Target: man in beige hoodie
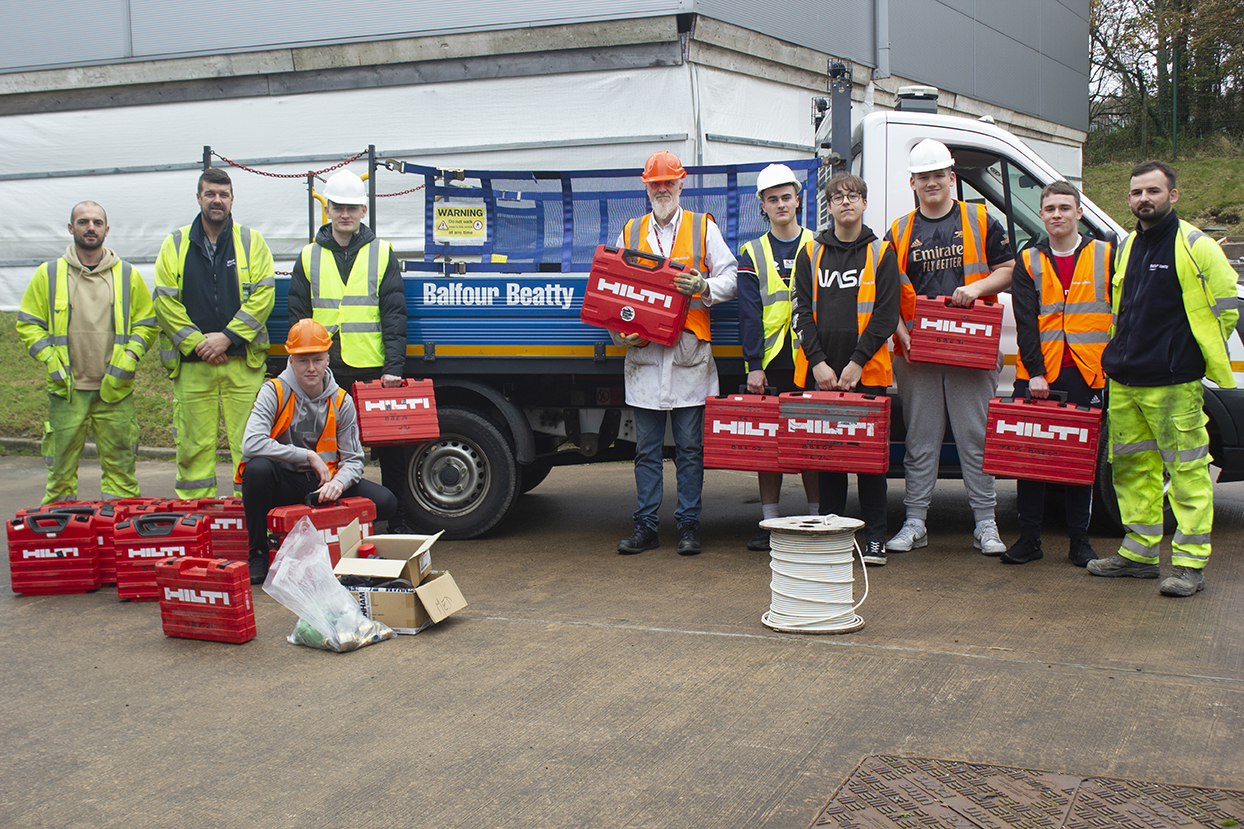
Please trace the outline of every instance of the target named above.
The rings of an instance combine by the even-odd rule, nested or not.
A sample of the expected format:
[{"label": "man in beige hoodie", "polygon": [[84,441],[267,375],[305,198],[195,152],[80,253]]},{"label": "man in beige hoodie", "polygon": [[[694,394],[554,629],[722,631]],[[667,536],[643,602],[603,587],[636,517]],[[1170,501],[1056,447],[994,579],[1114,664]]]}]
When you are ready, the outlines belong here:
[{"label": "man in beige hoodie", "polygon": [[32,357],[46,365],[49,408],[42,453],[49,470],[43,504],[77,498],[78,461],[89,425],[94,432],[102,469],[101,489],[104,498],[134,497],[140,495],[134,468],[138,433],[132,393],[136,365],[153,341],[158,330],[150,294],[139,272],[103,245],[109,228],[103,207],[88,200],[74,206],[68,228],[73,238],[63,257],[41,264],[23,297],[15,328]]}]

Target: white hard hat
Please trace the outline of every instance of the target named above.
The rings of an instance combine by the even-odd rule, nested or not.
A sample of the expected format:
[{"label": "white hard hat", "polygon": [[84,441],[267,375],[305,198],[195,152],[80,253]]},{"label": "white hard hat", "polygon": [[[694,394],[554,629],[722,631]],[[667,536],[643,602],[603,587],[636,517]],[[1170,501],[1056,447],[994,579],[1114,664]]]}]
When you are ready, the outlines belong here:
[{"label": "white hard hat", "polygon": [[956,164],[948,148],[941,142],[931,139],[925,139],[916,144],[910,152],[908,171],[913,174],[951,168]]},{"label": "white hard hat", "polygon": [[794,185],[797,193],[801,191],[801,185],[794,172],[787,166],[783,164],[770,164],[759,173],[757,180],[757,197],[763,197],[764,191],[770,188],[783,185]]},{"label": "white hard hat", "polygon": [[359,176],[347,170],[340,170],[329,177],[326,183],[323,194],[326,199],[341,205],[367,205],[366,189],[362,180]]}]

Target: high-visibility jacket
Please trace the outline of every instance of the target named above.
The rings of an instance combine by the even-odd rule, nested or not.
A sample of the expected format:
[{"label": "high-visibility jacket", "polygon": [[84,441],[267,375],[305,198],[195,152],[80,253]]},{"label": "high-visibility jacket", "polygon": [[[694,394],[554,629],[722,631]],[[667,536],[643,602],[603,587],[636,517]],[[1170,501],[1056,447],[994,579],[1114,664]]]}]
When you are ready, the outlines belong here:
[{"label": "high-visibility jacket", "polygon": [[[346,396],[346,390],[338,388],[336,394],[329,398],[325,425],[317,441],[315,452],[325,463],[332,475],[336,475],[338,467],[337,414]],[[295,396],[292,392],[286,399],[284,386],[280,378],[273,378],[265,382],[272,384],[276,393],[278,414],[274,422],[269,435],[273,440],[278,440],[289,431],[294,413]],[[238,464],[235,472],[234,483],[240,486],[243,482],[243,473],[247,462],[243,461]]]},{"label": "high-visibility jacket", "polygon": [[374,239],[358,250],[347,281],[342,280],[333,251],[315,242],[306,245],[301,252],[301,263],[311,288],[312,318],[323,325],[331,335],[339,337],[342,361],[351,367],[362,368],[381,366],[385,363],[385,355],[379,305],[379,289],[380,281],[388,266],[392,250],[389,244],[378,239]]},{"label": "high-visibility jacket", "polygon": [[[232,222],[232,233],[241,306],[226,327],[247,342],[246,363],[253,368],[263,366],[270,342],[265,325],[275,300],[275,272],[270,250],[259,232]],[[160,358],[170,377],[176,377],[180,371],[181,356],[191,353],[205,335],[191,320],[181,299],[181,294],[186,260],[191,243],[189,238],[192,224],[177,229],[164,239],[155,267],[154,303],[160,327]]]},{"label": "high-visibility jacket", "polygon": [[[971,284],[988,276],[990,271],[986,253],[987,211],[984,205],[973,205],[960,201],[956,201],[960,213],[962,230],[964,285]],[[900,274],[900,314],[902,322],[910,331],[914,326],[916,291],[907,274],[908,258],[915,214],[914,211],[894,221],[890,233],[897,255]],[[982,301],[997,302],[996,294],[979,297]]]},{"label": "high-visibility jacket", "polygon": [[[701,272],[705,270],[703,261],[707,235],[707,222],[714,220],[711,215],[682,210],[681,220],[671,250],[665,258]],[[695,334],[697,338],[707,342],[711,341],[709,310],[698,294],[692,297],[684,328]],[[651,249],[647,241],[653,214],[649,213],[638,219],[638,233],[633,232],[637,219],[628,220],[623,229],[624,247],[649,253],[661,253]]]},{"label": "high-visibility jacket", "polygon": [[[1226,342],[1235,328],[1238,316],[1235,273],[1219,245],[1190,223],[1179,220],[1176,241],[1176,274],[1180,284],[1184,306],[1193,335],[1201,349],[1206,367],[1206,377],[1223,388],[1235,388],[1236,384]],[[1118,254],[1113,281],[1111,336],[1114,333],[1128,260],[1136,235],[1134,231],[1124,242]]]},{"label": "high-visibility jacket", "polygon": [[[1102,354],[1108,341],[1112,320],[1107,281],[1108,263],[1111,253],[1109,242],[1094,240],[1081,248],[1077,255],[1071,286],[1065,290],[1055,264],[1041,249],[1030,248],[1021,254],[1039,294],[1038,327],[1047,383],[1056,380],[1063,364],[1065,346],[1069,348],[1073,359],[1087,385],[1092,388],[1103,388],[1105,383],[1101,365]],[[1021,359],[1017,363],[1017,379],[1030,379],[1027,368]]]},{"label": "high-visibility jacket", "polygon": [[[860,274],[857,295],[857,333],[863,334],[872,316],[876,298],[876,268],[890,243],[880,240],[876,240],[868,244],[865,265]],[[859,384],[868,386],[889,387],[892,382],[892,367],[889,349],[884,343],[863,367]],[[806,243],[812,281],[812,298],[811,307],[814,323],[816,319],[817,300],[819,289],[819,263],[825,246],[814,240]],[[795,384],[805,388],[810,364],[801,348],[796,354]]]},{"label": "high-visibility jacket", "polygon": [[[68,278],[69,261],[63,258],[42,263],[37,270],[22,299],[16,325],[18,335],[32,356],[47,366],[47,391],[65,398],[71,397],[73,380],[68,347],[69,301]],[[101,382],[100,395],[103,402],[116,403],[131,393],[137,364],[155,338],[157,329],[151,298],[140,274],[127,262],[119,261],[112,267],[114,343],[110,360]],[[126,356],[127,348],[136,359]]]},{"label": "high-visibility jacket", "polygon": [[[798,350],[798,338],[792,327],[792,305],[790,284],[782,279],[769,242],[769,233],[745,244],[741,248],[751,257],[761,287],[762,319],[764,335],[764,349],[761,368],[767,367],[774,358],[789,344],[793,360]],[[802,228],[799,240],[800,247],[810,244],[815,235],[810,229]],[[748,370],[755,370],[750,364]]]}]

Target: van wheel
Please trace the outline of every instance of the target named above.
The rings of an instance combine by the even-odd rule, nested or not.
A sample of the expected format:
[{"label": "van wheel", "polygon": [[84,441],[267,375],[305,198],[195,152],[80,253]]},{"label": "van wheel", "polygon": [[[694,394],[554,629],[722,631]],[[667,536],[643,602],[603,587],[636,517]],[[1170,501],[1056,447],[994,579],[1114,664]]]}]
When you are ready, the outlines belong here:
[{"label": "van wheel", "polygon": [[477,537],[495,526],[508,512],[516,500],[520,478],[513,448],[505,432],[493,421],[477,411],[449,406],[438,409],[438,418],[441,435],[436,441],[411,447],[407,468],[407,486],[404,495],[411,522],[422,532],[429,533],[444,530],[446,538],[465,539]]}]

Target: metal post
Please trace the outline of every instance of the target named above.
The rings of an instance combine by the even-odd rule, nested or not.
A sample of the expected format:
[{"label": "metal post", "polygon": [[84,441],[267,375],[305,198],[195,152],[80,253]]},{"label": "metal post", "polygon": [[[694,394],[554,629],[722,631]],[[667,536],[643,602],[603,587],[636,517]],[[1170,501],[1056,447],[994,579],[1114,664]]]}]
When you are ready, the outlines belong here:
[{"label": "metal post", "polygon": [[370,226],[373,233],[377,233],[376,205],[376,177],[377,167],[375,146],[369,143],[368,148],[368,210],[370,218]]},{"label": "metal post", "polygon": [[308,205],[308,219],[309,241],[313,243],[317,229],[316,214],[316,201],[314,197],[314,173],[309,171],[306,175],[307,183]]},{"label": "metal post", "polygon": [[851,92],[852,84],[851,71],[845,63],[832,62],[829,68],[831,101],[831,151],[838,156],[830,173],[848,170],[851,159]]},{"label": "metal post", "polygon": [[1177,160],[1178,133],[1177,106],[1178,82],[1178,62],[1179,58],[1178,45],[1172,48],[1173,59],[1172,64],[1172,161]]},{"label": "metal post", "polygon": [[203,171],[206,172],[211,166],[211,149],[210,145],[205,145],[203,148],[202,165]]}]

